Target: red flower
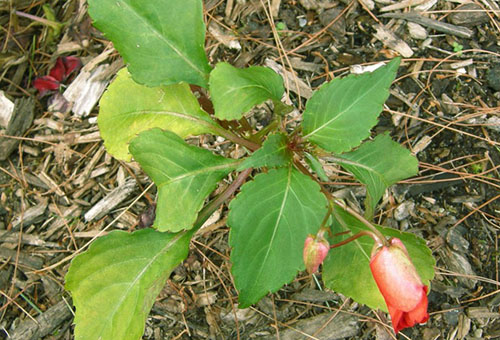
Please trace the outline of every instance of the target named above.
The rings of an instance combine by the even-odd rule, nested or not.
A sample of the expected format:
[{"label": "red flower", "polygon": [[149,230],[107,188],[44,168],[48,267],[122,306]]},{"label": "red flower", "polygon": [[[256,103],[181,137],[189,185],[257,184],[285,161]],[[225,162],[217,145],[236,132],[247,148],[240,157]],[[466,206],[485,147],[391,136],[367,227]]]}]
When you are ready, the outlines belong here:
[{"label": "red flower", "polygon": [[36,78],[33,82],[33,86],[38,90],[41,96],[42,96],[47,92],[55,90],[59,88],[61,82],[65,81],[68,77],[73,72],[81,67],[81,63],[79,58],[70,56],[68,57],[59,57],[56,61],[55,65],[50,71],[48,76],[44,76]]},{"label": "red flower", "polygon": [[427,296],[428,287],[423,284],[413,264],[403,243],[397,238],[390,239],[390,247],[384,246],[375,251],[372,255],[370,263],[370,267],[374,278],[379,289],[384,298],[391,316],[393,327],[396,334],[402,329],[414,326],[417,323],[423,323],[427,321],[429,317],[427,310],[428,301]]},{"label": "red flower", "polygon": [[303,253],[303,257],[305,265],[307,270],[310,274],[314,273],[318,270],[319,266],[323,261],[327,255],[330,248],[328,241],[321,236],[317,237],[309,234],[305,241]]}]

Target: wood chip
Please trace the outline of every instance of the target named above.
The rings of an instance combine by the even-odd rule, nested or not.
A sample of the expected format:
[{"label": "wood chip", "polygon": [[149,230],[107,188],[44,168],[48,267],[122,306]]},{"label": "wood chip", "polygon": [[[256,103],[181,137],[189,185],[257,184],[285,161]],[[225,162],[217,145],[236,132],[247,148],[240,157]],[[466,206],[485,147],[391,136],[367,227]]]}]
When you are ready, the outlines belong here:
[{"label": "wood chip", "polygon": [[460,37],[469,39],[473,37],[474,33],[471,29],[464,27],[450,24],[424,17],[417,13],[411,12],[409,13],[389,13],[381,15],[381,17],[402,19],[414,22],[419,24],[433,29],[439,32],[454,35]]},{"label": "wood chip", "polygon": [[47,230],[43,233],[44,239],[49,239],[54,233],[58,232],[62,228],[69,223],[70,220],[77,218],[81,216],[82,210],[78,205],[74,204],[62,210],[62,216],[58,216],[50,225]]},{"label": "wood chip", "polygon": [[0,258],[2,262],[6,261],[13,264],[17,261],[20,266],[30,270],[40,270],[43,266],[43,259],[39,257],[33,256],[22,251],[18,253],[16,250],[9,249],[5,247],[0,247]]},{"label": "wood chip", "polygon": [[22,224],[23,226],[27,226],[33,223],[39,216],[43,215],[48,205],[48,201],[45,197],[36,205],[28,209],[13,219],[12,224],[12,230],[18,230]]},{"label": "wood chip", "polygon": [[410,57],[414,54],[412,50],[408,44],[398,37],[391,31],[386,28],[382,25],[376,23],[373,27],[376,31],[375,35],[374,33],[375,38],[382,42],[386,46],[396,51],[401,55],[406,58]]},{"label": "wood chip", "polygon": [[91,72],[85,71],[83,68],[80,73],[62,95],[72,104],[72,111],[79,117],[84,117],[88,116],[95,105],[101,97],[109,82],[101,79],[101,76],[106,70],[109,64],[99,66]]},{"label": "wood chip", "polygon": [[271,5],[271,14],[274,18],[278,17],[280,5],[281,5],[281,0],[272,0]]},{"label": "wood chip", "polygon": [[114,189],[88,211],[84,216],[86,222],[99,219],[108,213],[116,207],[129,196],[130,193],[132,193],[136,186],[136,180],[130,177],[125,184]]},{"label": "wood chip", "polygon": [[212,21],[208,27],[208,30],[217,41],[221,43],[225,46],[231,49],[240,50],[241,50],[241,46],[236,36],[233,34],[224,30],[214,21]]},{"label": "wood chip", "polygon": [[407,0],[399,2],[388,6],[386,6],[380,9],[381,12],[386,12],[398,10],[403,9],[414,6],[419,5],[427,1],[428,0]]},{"label": "wood chip", "polygon": [[[15,101],[14,112],[4,133],[7,136],[22,136],[31,125],[34,117],[34,101],[32,97],[30,98],[22,98]],[[0,136],[0,161],[6,160],[17,147],[20,140],[9,137],[4,137]]]},{"label": "wood chip", "polygon": [[279,74],[284,78],[284,83],[287,88],[291,91],[299,95],[304,98],[309,99],[312,95],[312,91],[311,87],[291,72],[283,68],[284,67],[271,59],[267,58],[266,57],[265,64],[268,68],[269,67]]},{"label": "wood chip", "polygon": [[7,128],[8,125],[14,112],[14,110],[15,104],[6,97],[3,91],[0,91],[0,127]]},{"label": "wood chip", "polygon": [[28,318],[21,322],[10,334],[10,340],[33,340],[40,339],[53,332],[66,320],[72,316],[72,312],[69,306],[70,306],[71,302],[67,302],[63,300],[48,309],[42,314],[36,317],[34,321]]},{"label": "wood chip", "polygon": [[[59,244],[55,242],[48,242],[41,238],[40,236],[32,234],[22,233],[21,236],[21,243],[30,245],[35,246],[53,248],[62,248]],[[0,230],[0,239],[2,243],[6,243],[17,244],[19,240],[19,232],[4,230]]]}]

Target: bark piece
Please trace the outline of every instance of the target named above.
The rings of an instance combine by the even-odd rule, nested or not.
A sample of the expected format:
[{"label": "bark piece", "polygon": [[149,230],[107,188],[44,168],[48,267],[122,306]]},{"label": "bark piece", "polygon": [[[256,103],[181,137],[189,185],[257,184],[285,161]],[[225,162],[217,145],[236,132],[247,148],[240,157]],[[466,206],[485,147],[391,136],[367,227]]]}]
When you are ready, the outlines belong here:
[{"label": "bark piece", "polygon": [[68,305],[70,303],[63,300],[58,303],[47,310],[36,318],[36,322],[29,318],[19,324],[14,331],[10,332],[10,339],[15,340],[32,340],[39,339],[53,332],[63,322],[71,317],[72,313]]},{"label": "bark piece", "polygon": [[[4,134],[7,136],[22,136],[31,125],[34,117],[34,100],[31,98],[24,98],[15,101],[15,109],[7,128]],[[0,161],[7,159],[16,148],[20,140],[9,137],[0,137]]]},{"label": "bark piece", "polygon": [[31,207],[22,213],[17,216],[12,222],[12,230],[18,230],[21,225],[26,226],[30,225],[35,221],[42,215],[43,215],[47,207],[48,203],[48,199],[43,199],[35,206]]},{"label": "bark piece", "polygon": [[44,262],[41,258],[29,255],[23,252],[19,252],[19,256],[17,256],[17,251],[9,249],[4,247],[0,247],[0,259],[2,259],[2,264],[5,260],[13,264],[16,262],[16,258],[19,266],[33,270],[37,270],[42,268]]},{"label": "bark piece", "polygon": [[457,12],[452,12],[449,17],[449,20],[455,25],[471,27],[485,23],[489,21],[489,17],[482,7],[476,4],[472,3],[468,3],[460,6]]}]

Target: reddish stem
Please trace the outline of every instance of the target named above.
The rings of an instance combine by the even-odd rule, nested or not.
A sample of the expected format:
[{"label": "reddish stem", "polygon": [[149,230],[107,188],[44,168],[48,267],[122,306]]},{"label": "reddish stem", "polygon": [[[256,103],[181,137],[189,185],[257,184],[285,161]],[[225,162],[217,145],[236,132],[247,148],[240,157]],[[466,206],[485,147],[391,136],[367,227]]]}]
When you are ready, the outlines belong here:
[{"label": "reddish stem", "polygon": [[334,244],[330,246],[330,249],[336,248],[349,243],[363,236],[370,236],[375,242],[379,247],[384,245],[384,244],[375,233],[365,230],[366,231],[361,231],[358,233],[338,243]]}]

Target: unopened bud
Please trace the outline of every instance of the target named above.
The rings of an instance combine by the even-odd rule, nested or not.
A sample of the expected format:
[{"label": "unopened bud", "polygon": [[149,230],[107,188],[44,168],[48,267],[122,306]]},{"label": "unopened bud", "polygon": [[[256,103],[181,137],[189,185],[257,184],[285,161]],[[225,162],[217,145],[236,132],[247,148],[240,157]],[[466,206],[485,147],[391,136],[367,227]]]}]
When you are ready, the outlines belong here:
[{"label": "unopened bud", "polygon": [[306,266],[306,270],[311,274],[316,272],[323,261],[326,257],[330,248],[328,241],[322,237],[317,237],[313,235],[308,235],[305,241],[303,253],[304,262]]}]

